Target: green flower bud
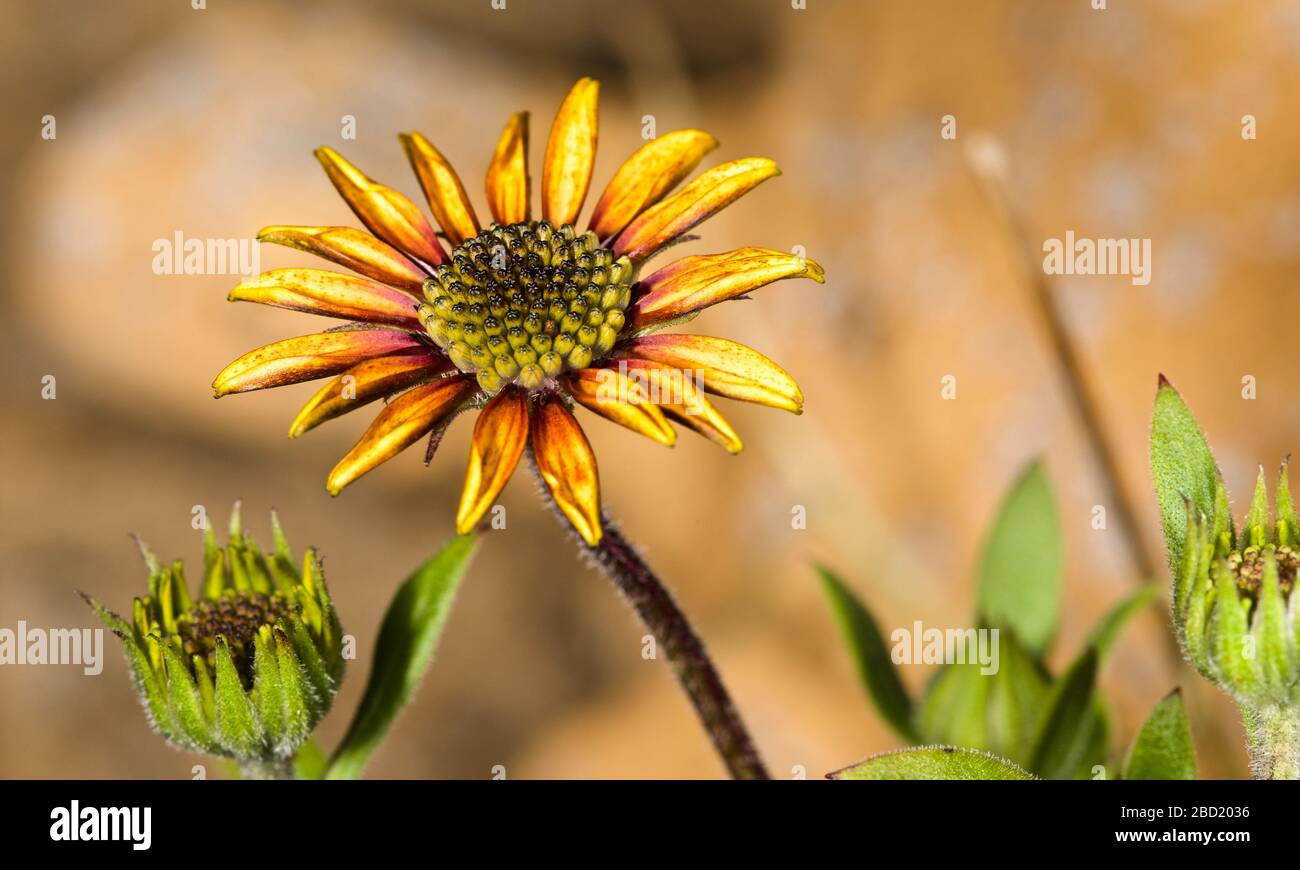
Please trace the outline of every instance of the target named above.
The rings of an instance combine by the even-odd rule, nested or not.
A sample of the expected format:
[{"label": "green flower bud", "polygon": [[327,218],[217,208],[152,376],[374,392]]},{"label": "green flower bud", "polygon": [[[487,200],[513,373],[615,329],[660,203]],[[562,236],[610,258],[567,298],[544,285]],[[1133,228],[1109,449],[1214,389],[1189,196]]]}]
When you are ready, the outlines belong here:
[{"label": "green flower bud", "polygon": [[1252,504],[1239,532],[1234,536],[1228,511],[1228,496],[1221,483],[1215,486],[1215,517],[1198,516],[1189,504],[1187,543],[1174,588],[1173,617],[1183,651],[1199,671],[1247,708],[1288,707],[1300,703],[1300,625],[1291,616],[1294,605],[1291,601],[1300,562],[1300,523],[1291,498],[1284,464],[1277,489],[1275,518],[1270,522],[1267,486],[1261,469]]},{"label": "green flower bud", "polygon": [[312,730],[330,707],[343,672],[342,633],[315,551],[308,550],[301,563],[295,562],[276,515],[271,513],[275,550],[265,554],[242,529],[238,504],[231,515],[228,545],[220,549],[210,526],[205,535],[204,569],[197,596],[192,596],[180,561],[164,567],[142,543],[140,548],[149,572],[149,594],[134,600],[130,622],[88,598],[87,602],[121,641],[142,702],[154,727],[174,746],[233,759],[251,774],[282,768],[309,737]]}]

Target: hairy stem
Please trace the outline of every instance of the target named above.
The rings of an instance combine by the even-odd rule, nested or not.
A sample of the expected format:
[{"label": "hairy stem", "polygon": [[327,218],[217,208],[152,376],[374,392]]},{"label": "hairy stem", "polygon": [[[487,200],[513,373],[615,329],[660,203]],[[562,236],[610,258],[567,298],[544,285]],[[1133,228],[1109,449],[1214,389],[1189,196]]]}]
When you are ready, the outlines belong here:
[{"label": "hairy stem", "polygon": [[1300,717],[1294,709],[1281,706],[1250,708],[1242,706],[1242,716],[1247,732],[1252,774],[1257,779],[1282,780],[1300,780]]},{"label": "hairy stem", "polygon": [[245,762],[238,765],[240,778],[246,780],[292,780],[297,779],[292,758],[270,758],[262,760]]},{"label": "hairy stem", "polygon": [[755,746],[702,642],[666,588],[632,546],[608,518],[603,518],[604,533],[598,547],[589,550],[594,560],[634,608],[663,651],[733,779],[769,779],[768,774]]},{"label": "hairy stem", "polygon": [[[579,539],[579,546],[615,585],[636,612],[655,640],[657,650],[662,650],[731,776],[736,779],[765,780],[770,778],[751,737],[702,642],[666,587],[608,517],[602,513],[603,536],[594,549]],[[551,505],[555,506],[548,489],[539,477],[540,488]],[[556,508],[555,514],[567,528],[569,523]]]}]

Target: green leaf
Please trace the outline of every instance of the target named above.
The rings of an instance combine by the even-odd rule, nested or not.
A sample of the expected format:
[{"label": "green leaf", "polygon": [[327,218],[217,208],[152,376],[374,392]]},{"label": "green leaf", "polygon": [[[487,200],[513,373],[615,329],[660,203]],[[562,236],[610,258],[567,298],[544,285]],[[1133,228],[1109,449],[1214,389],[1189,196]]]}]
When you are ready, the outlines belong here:
[{"label": "green leaf", "polygon": [[1193,780],[1196,776],[1195,752],[1180,690],[1175,689],[1154,708],[1134,740],[1124,766],[1124,778],[1130,780]]},{"label": "green leaf", "polygon": [[456,593],[475,548],[476,540],[469,535],[454,539],[425,562],[398,590],[385,615],[376,645],[368,684],[359,707],[341,744],[332,758],[325,776],[329,779],[353,779],[357,777],[402,708],[410,698],[429,665]]},{"label": "green leaf", "polygon": [[998,671],[987,679],[992,680],[987,699],[988,736],[986,745],[970,747],[981,748],[1021,764],[1028,763],[1040,712],[1049,694],[1048,681],[1039,664],[1022,646],[1010,630],[1000,632]]},{"label": "green leaf", "polygon": [[1095,740],[1096,725],[1093,706],[1098,659],[1097,649],[1089,646],[1053,687],[1039,723],[1030,767],[1035,774],[1045,779],[1071,779],[1084,763]]},{"label": "green leaf", "polygon": [[1097,650],[1099,659],[1103,662],[1123,628],[1131,618],[1151,603],[1161,593],[1161,588],[1155,584],[1146,584],[1115,605],[1094,628],[1086,643]]},{"label": "green leaf", "polygon": [[980,674],[980,665],[973,663],[947,665],[941,668],[930,683],[918,715],[918,730],[922,740],[952,744],[983,749],[988,741],[988,714],[989,692],[993,681],[991,677]]},{"label": "green leaf", "polygon": [[900,737],[910,742],[917,742],[916,731],[912,721],[913,710],[911,701],[892,662],[889,650],[874,618],[853,592],[829,570],[818,566],[818,573],[835,618],[852,653],[859,676],[871,700],[879,713]]},{"label": "green leaf", "polygon": [[1040,656],[1056,629],[1062,594],[1063,550],[1058,518],[1049,481],[1041,464],[1035,461],[1020,476],[1003,502],[998,517],[985,547],[980,570],[979,614],[994,627],[1011,629],[1031,652]]},{"label": "green leaf", "polygon": [[875,755],[857,764],[829,774],[828,778],[836,780],[1033,780],[1032,775],[1014,763],[990,754],[974,750],[941,746],[909,749]]},{"label": "green leaf", "polygon": [[[1197,517],[1211,518],[1220,515],[1218,493],[1222,486],[1222,479],[1206,439],[1189,408],[1178,393],[1161,375],[1155,402],[1151,436],[1151,464],[1171,568],[1176,576],[1182,564],[1188,529],[1188,501]],[[1231,532],[1231,516],[1225,518]]]}]

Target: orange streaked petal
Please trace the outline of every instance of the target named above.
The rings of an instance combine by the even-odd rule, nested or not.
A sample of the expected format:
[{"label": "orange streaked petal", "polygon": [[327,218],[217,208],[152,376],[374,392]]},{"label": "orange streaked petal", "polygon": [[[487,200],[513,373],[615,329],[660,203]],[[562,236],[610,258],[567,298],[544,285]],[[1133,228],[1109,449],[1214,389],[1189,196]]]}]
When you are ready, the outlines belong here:
[{"label": "orange streaked petal", "polygon": [[401,142],[416,173],[434,216],[453,246],[477,235],[480,227],[471,203],[457,174],[441,153],[419,132],[400,135]]},{"label": "orange streaked petal", "polygon": [[524,450],[528,436],[528,409],[525,395],[517,389],[507,388],[490,401],[480,413],[474,430],[466,479],[457,515],[457,529],[460,534],[469,534],[489,509],[510,478]]},{"label": "orange streaked petal", "polygon": [[687,401],[679,404],[664,404],[660,407],[670,417],[721,446],[733,455],[742,451],[743,445],[739,437],[729,423],[704,396],[696,390],[692,390]]},{"label": "orange streaked petal", "polygon": [[390,354],[409,348],[427,347],[409,332],[384,329],[355,329],[311,334],[277,341],[244,354],[226,367],[215,379],[212,386],[217,397],[230,394],[302,382],[338,374],[367,359]]},{"label": "orange streaked petal", "polygon": [[598,471],[595,456],[579,423],[560,400],[550,397],[539,404],[533,412],[530,439],[535,463],[557,506],[589,546],[596,547],[602,535]]},{"label": "orange streaked petal", "polygon": [[644,336],[633,340],[619,349],[619,355],[627,355],[629,367],[642,360],[685,373],[699,372],[706,390],[729,398],[766,405],[798,413],[802,412],[803,396],[796,382],[778,365],[762,354],[746,346],[727,339],[696,335],[664,334]]},{"label": "orange streaked petal", "polygon": [[371,232],[407,254],[430,265],[439,265],[447,259],[432,227],[417,206],[402,194],[372,180],[328,146],[322,146],[314,152],[335,187],[356,215]]},{"label": "orange streaked petal", "polygon": [[591,181],[598,136],[598,104],[599,82],[584,76],[571,89],[557,113],[551,129],[544,158],[541,187],[543,216],[557,226],[576,223]]},{"label": "orange streaked petal", "polygon": [[286,268],[270,271],[242,282],[229,292],[229,301],[250,301],[300,311],[364,322],[394,325],[417,330],[422,327],[415,313],[416,304],[408,294],[367,278],[335,272],[313,269]]},{"label": "orange streaked petal", "polygon": [[528,128],[529,116],[527,112],[520,112],[512,116],[501,135],[486,177],[486,192],[490,210],[495,220],[505,226],[530,220],[528,162],[527,158],[529,133]]},{"label": "orange streaked petal", "polygon": [[602,240],[614,237],[645,209],[653,205],[695,169],[704,156],[717,147],[718,141],[708,133],[693,129],[671,131],[642,146],[623,164],[611,179],[594,210],[589,227]]},{"label": "orange streaked petal", "polygon": [[669,447],[675,445],[676,433],[657,406],[652,404],[643,385],[612,368],[594,368],[575,371],[568,378],[569,393],[577,402],[597,414]]},{"label": "orange streaked petal", "polygon": [[686,257],[659,270],[638,284],[642,294],[634,305],[629,327],[634,330],[677,319],[723,301],[734,298],[778,280],[797,277],[806,277],[824,284],[824,273],[820,265],[808,258],[764,248],[747,247],[719,254]]},{"label": "orange streaked petal", "polygon": [[367,232],[351,227],[269,226],[258,233],[258,241],[280,244],[320,256],[360,274],[413,294],[421,294],[423,281],[428,277],[418,266],[398,250]]},{"label": "orange streaked petal", "polygon": [[324,422],[361,407],[379,398],[393,394],[408,387],[451,370],[452,365],[446,358],[429,350],[421,350],[366,360],[352,367],[324,387],[303,407],[290,426],[289,437],[296,438]]},{"label": "orange streaked petal", "polygon": [[727,163],[706,171],[680,191],[642,213],[617,238],[614,248],[615,255],[625,255],[634,261],[641,261],[697,224],[719,211],[763,181],[780,173],[775,163],[767,158],[747,158]]},{"label": "orange streaked petal", "polygon": [[459,375],[414,388],[396,397],[379,413],[358,442],[330,473],[326,486],[331,495],[336,495],[347,485],[408,447],[457,410],[478,388],[473,378]]},{"label": "orange streaked petal", "polygon": [[733,454],[741,452],[743,445],[738,436],[729,424],[707,399],[702,390],[696,373],[645,359],[619,359],[620,368],[626,367],[629,378],[643,383],[650,402],[658,406],[667,415],[722,446]]}]

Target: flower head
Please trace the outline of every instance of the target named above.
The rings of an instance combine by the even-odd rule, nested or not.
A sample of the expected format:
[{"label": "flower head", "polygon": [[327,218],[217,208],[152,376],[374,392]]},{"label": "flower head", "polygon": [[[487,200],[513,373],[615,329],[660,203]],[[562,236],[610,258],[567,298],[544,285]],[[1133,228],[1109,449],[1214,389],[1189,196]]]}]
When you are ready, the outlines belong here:
[{"label": "flower head", "polygon": [[220,549],[210,527],[205,534],[204,570],[197,596],[192,596],[180,561],[164,567],[144,545],[140,547],[150,575],[148,595],[135,599],[130,622],[87,598],[101,619],[121,639],[142,703],[154,726],[175,746],[231,758],[254,770],[291,758],[329,708],[343,671],[342,634],[315,552],[308,550],[299,570],[273,512],[275,551],[266,555],[242,529],[237,505],[231,519],[229,543]]},{"label": "flower head", "polygon": [[441,232],[405,196],[372,180],[327,146],[316,152],[330,180],[369,232],[349,227],[271,226],[258,239],[309,251],[357,273],[304,269],[278,269],[239,284],[229,296],[348,320],[344,327],[276,342],[235,359],[213,382],[216,396],[331,377],[291,423],[290,437],[379,398],[387,404],[326,480],[332,494],[427,435],[430,457],[448,423],[462,410],[479,409],[457,522],[460,533],[471,531],[491,507],[527,448],[557,505],[588,544],[595,547],[602,535],[596,458],[572,410],[575,404],[671,447],[676,437],[670,418],[738,453],[741,441],[704,392],[799,412],[804,398],[792,377],[758,351],[720,337],[651,334],[694,317],[703,309],[787,277],[824,278],[820,266],[801,256],[759,248],[685,257],[642,278],[645,261],[779,170],[766,158],[744,158],[710,169],[671,194],[718,143],[705,132],[688,129],[670,132],[642,146],[615,172],[582,231],[577,224],[591,181],[597,138],[597,82],[584,77],[568,93],[551,127],[541,174],[541,218],[531,213],[527,112],[510,118],[487,168],[486,195],[493,222],[484,229],[455,171],[431,142],[417,132],[399,137]]},{"label": "flower head", "polygon": [[1264,469],[1260,469],[1252,501],[1239,529],[1234,524],[1228,493],[1202,432],[1179,394],[1162,378],[1157,396],[1152,441],[1152,465],[1163,514],[1173,576],[1172,617],[1181,648],[1197,670],[1248,709],[1289,707],[1300,702],[1300,622],[1295,615],[1300,599],[1295,593],[1297,570],[1300,565],[1300,520],[1288,485],[1288,462],[1282,463],[1271,513]]}]

